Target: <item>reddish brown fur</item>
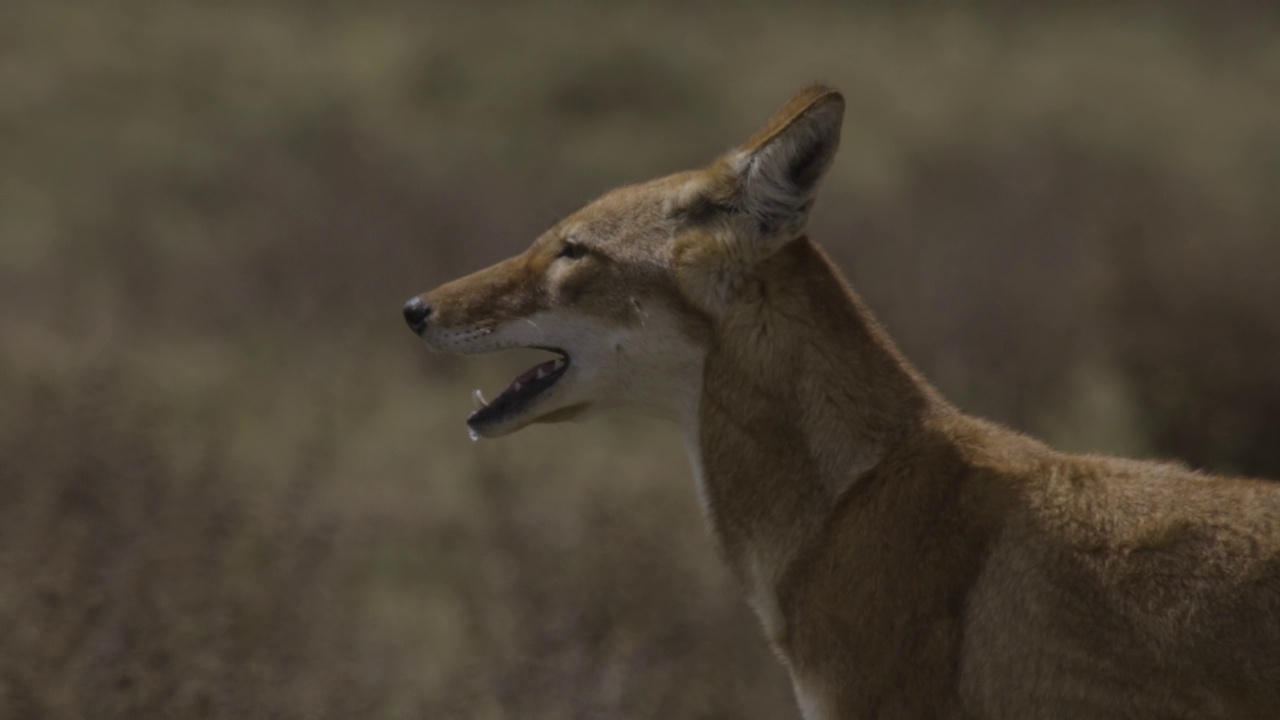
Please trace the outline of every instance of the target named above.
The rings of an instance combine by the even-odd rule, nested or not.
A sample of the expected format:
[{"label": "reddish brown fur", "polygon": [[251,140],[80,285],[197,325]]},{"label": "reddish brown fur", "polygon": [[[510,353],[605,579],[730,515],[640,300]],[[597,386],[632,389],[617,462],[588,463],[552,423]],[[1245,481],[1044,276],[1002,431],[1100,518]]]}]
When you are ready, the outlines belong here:
[{"label": "reddish brown fur", "polygon": [[[1263,482],[1207,478],[1172,465],[1064,455],[1003,428],[965,416],[947,405],[913,372],[815,248],[802,239],[761,270],[767,293],[789,299],[752,322],[785,325],[784,355],[710,353],[702,415],[703,452],[716,532],[732,564],[753,544],[799,544],[777,588],[785,629],[771,639],[793,669],[832,708],[831,717],[1280,717],[1280,489]],[[883,459],[838,496],[823,483],[823,450],[838,455],[844,447],[814,448],[801,406],[826,401],[855,445],[868,440],[886,447]],[[817,396],[803,382],[817,373],[829,382]]]},{"label": "reddish brown fur", "polygon": [[[644,364],[657,386],[690,397],[692,413],[671,412],[685,425],[714,537],[792,675],[805,718],[1280,718],[1280,486],[1258,481],[1206,477],[1175,465],[1061,454],[1030,438],[957,412],[909,365],[816,245],[790,227],[802,227],[815,186],[835,150],[844,100],[829,88],[803,90],[745,145],[705,169],[615,191],[561,223],[524,255],[430,293],[441,323],[504,323],[537,312],[569,324],[606,320],[630,333],[617,339],[619,352],[669,327],[655,347],[686,350],[699,359],[664,369]],[[596,262],[553,267],[554,254],[572,230],[600,252]]]}]

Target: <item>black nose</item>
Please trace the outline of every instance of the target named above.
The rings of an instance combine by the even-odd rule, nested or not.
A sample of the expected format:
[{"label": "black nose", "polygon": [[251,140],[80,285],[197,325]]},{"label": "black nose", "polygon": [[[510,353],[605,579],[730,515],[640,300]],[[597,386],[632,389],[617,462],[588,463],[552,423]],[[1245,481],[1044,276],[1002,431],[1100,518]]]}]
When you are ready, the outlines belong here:
[{"label": "black nose", "polygon": [[408,325],[415,333],[420,334],[425,330],[428,318],[432,312],[432,308],[428,305],[419,297],[414,297],[404,305],[403,310],[404,317]]}]

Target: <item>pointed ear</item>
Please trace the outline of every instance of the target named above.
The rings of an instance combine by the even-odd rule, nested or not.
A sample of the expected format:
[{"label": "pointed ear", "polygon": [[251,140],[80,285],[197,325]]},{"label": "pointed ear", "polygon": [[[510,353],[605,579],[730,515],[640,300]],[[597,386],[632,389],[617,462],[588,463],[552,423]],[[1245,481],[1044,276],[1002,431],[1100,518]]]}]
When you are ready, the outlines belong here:
[{"label": "pointed ear", "polygon": [[727,170],[735,176],[738,187],[738,206],[757,222],[761,240],[775,249],[798,236],[804,229],[820,182],[831,165],[838,148],[845,101],[839,91],[815,84],[799,92],[744,144],[723,159]]}]

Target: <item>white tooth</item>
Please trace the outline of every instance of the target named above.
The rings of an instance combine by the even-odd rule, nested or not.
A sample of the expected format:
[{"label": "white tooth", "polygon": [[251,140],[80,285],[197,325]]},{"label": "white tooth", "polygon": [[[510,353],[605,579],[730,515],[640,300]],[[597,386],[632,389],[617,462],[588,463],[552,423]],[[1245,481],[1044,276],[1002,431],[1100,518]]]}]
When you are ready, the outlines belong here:
[{"label": "white tooth", "polygon": [[516,392],[520,391],[522,388],[522,384],[518,382],[514,382],[512,386],[512,391]]},{"label": "white tooth", "polygon": [[554,369],[559,370],[564,364],[563,358],[556,358],[554,361]]},{"label": "white tooth", "polygon": [[488,406],[489,403],[486,401],[479,389],[474,389],[472,395],[473,403],[475,410],[480,410]]},{"label": "white tooth", "polygon": [[482,439],[478,432],[473,429],[468,428],[468,432],[470,440],[474,442]]},{"label": "white tooth", "polygon": [[539,366],[536,376],[536,379],[541,379],[546,376],[547,372],[542,366]]}]

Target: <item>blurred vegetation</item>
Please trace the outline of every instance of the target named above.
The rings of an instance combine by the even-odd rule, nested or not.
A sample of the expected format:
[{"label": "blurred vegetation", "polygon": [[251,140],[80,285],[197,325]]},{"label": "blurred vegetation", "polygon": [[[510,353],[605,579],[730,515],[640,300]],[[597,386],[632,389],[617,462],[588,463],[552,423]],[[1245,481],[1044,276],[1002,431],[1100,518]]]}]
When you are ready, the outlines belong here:
[{"label": "blurred vegetation", "polygon": [[1280,13],[1269,3],[1073,4],[990,2],[951,6],[754,2],[729,13],[710,3],[609,4],[204,2],[15,0],[0,7],[0,482],[0,717],[520,717],[796,717],[785,678],[708,545],[674,430],[625,416],[581,426],[540,427],[485,446],[466,442],[467,389],[499,386],[526,358],[460,359],[429,355],[402,326],[398,307],[407,296],[519,250],[557,217],[607,188],[702,163],[744,137],[798,86],[820,79],[840,87],[850,100],[843,152],[818,208],[813,229],[915,362],[959,405],[1076,450],[1170,457],[1215,471],[1280,476],[1280,302]]}]

